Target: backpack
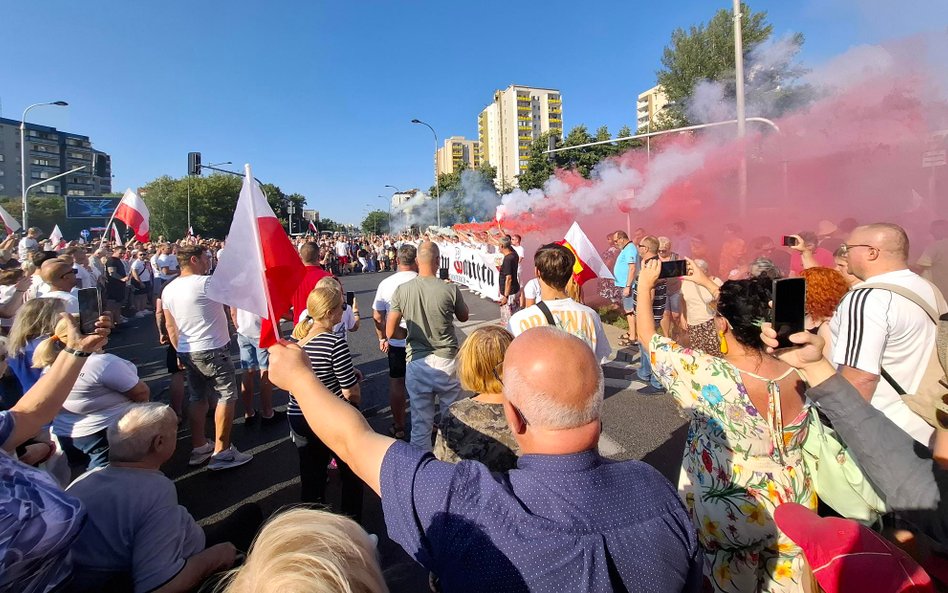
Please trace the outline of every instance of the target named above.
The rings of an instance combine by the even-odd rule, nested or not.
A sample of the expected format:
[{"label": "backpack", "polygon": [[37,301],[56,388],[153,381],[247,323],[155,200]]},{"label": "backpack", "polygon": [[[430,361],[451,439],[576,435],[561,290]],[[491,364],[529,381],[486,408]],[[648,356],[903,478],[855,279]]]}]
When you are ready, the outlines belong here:
[{"label": "backpack", "polygon": [[948,305],[938,289],[932,284],[938,309],[934,308],[917,294],[901,286],[883,283],[867,283],[857,288],[877,288],[889,291],[904,297],[922,308],[937,328],[936,340],[928,359],[926,368],[916,393],[908,394],[882,367],[880,375],[895,390],[910,409],[933,427],[948,429],[948,425],[941,427],[937,419],[937,412],[941,411],[948,417],[948,378]]}]

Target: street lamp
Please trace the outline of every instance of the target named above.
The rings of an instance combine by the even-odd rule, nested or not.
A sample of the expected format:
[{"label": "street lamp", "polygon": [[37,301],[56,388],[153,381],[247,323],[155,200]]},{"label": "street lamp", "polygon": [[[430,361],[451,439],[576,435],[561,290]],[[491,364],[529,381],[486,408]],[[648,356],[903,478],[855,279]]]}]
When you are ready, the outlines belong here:
[{"label": "street lamp", "polygon": [[431,125],[416,118],[411,120],[411,123],[423,125],[429,128],[433,133],[435,144],[435,186],[437,215],[437,224],[440,230],[441,224],[440,195],[440,191],[438,181],[437,152],[439,147],[438,136],[434,129]]},{"label": "street lamp", "polygon": [[[733,16],[735,65],[737,138],[742,141],[746,134],[746,121],[744,87],[744,75],[740,0],[733,0]],[[738,201],[739,213],[742,218],[746,217],[747,201],[747,160],[745,146],[741,141],[738,177]]]},{"label": "street lamp", "polygon": [[24,232],[28,227],[28,216],[27,193],[26,177],[25,134],[25,122],[28,112],[35,107],[46,106],[69,106],[66,101],[59,100],[51,102],[43,102],[30,105],[24,111],[21,119],[20,132],[21,158],[21,183],[22,221]]}]

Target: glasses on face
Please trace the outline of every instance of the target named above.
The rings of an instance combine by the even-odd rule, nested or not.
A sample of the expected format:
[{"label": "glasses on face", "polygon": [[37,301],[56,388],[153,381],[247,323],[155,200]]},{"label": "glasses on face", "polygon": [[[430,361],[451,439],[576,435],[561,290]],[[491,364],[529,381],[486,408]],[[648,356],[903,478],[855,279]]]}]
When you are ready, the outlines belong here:
[{"label": "glasses on face", "polygon": [[[504,385],[502,377],[502,373],[503,361],[500,361],[492,370],[493,376],[503,388]],[[514,405],[508,400],[508,402],[517,414],[522,422],[526,425],[531,425],[527,419],[522,412],[518,407]]]},{"label": "glasses on face", "polygon": [[65,273],[60,276],[60,279],[63,279],[71,275],[76,275],[76,271],[75,270],[71,270]]},{"label": "glasses on face", "polygon": [[880,250],[873,246],[866,244],[845,244],[845,243],[840,246],[844,256],[848,256],[850,251],[854,248],[863,247],[874,250]]},{"label": "glasses on face", "polygon": [[647,250],[648,249],[647,245],[643,244],[639,244],[637,247],[640,249],[643,249]]}]

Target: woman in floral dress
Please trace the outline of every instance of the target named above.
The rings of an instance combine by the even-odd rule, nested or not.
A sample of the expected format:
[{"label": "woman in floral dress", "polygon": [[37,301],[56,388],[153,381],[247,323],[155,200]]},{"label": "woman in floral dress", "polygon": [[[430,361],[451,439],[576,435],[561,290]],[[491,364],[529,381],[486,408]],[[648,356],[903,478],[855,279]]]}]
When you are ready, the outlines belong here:
[{"label": "woman in floral dress", "polygon": [[[759,325],[770,316],[771,280],[753,279],[726,282],[720,289],[699,269],[690,264],[690,275],[682,279],[698,282],[718,298],[717,328],[721,334],[722,352],[713,354],[679,347],[675,342],[656,334],[652,316],[637,316],[637,330],[643,344],[648,344],[654,372],[690,418],[679,489],[693,518],[705,556],[705,579],[716,593],[783,593],[803,591],[806,579],[802,551],[774,525],[773,510],[783,502],[797,502],[815,510],[817,500],[802,455],[802,445],[807,433],[807,409],[804,382],[791,367],[764,352]],[[639,308],[649,309],[660,266],[656,262],[644,265],[639,277]]]}]

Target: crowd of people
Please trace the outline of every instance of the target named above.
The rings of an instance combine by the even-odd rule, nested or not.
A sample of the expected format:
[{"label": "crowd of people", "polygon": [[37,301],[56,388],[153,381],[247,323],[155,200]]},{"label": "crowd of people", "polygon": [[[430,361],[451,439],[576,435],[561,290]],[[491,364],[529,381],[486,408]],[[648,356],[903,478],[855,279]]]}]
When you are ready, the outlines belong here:
[{"label": "crowd of people", "polygon": [[[948,583],[948,408],[945,369],[948,364],[948,222],[935,221],[922,256],[911,259],[909,237],[899,225],[846,220],[785,236],[750,238],[729,224],[716,244],[673,222],[666,233],[614,231],[607,238],[614,279],[584,293],[575,276],[577,257],[571,247],[542,237],[527,271],[521,236],[443,231],[439,236],[301,237],[295,242],[306,271],[291,300],[292,339],[262,350],[260,317],[211,300],[207,285],[227,243],[192,237],[179,241],[44,245],[38,228],[0,243],[0,316],[6,351],[0,419],[0,552],[0,591],[188,591],[203,587],[224,591],[388,591],[372,536],[360,526],[365,496],[380,496],[387,534],[429,572],[432,591],[647,591],[666,592],[927,591]],[[239,399],[246,422],[284,423],[299,456],[302,507],[277,513],[266,522],[258,505],[247,503],[212,527],[202,528],[178,501],[173,482],[160,471],[176,449],[181,422],[191,427],[189,465],[233,471],[254,459],[230,438]],[[598,452],[604,396],[603,364],[614,353],[598,312],[586,304],[606,295],[621,312],[629,328],[615,346],[637,357],[638,396],[672,396],[688,423],[677,489],[645,462],[608,460]],[[360,413],[363,377],[348,346],[349,334],[360,330],[360,306],[341,276],[389,271],[376,288],[371,315],[380,353],[387,357],[392,424],[382,435]],[[442,275],[442,247],[460,242],[496,255],[500,321],[483,323],[463,339],[455,325],[471,317],[462,289]],[[171,379],[170,404],[156,403],[134,364],[106,350],[108,336],[130,318],[153,315]],[[805,278],[805,330],[781,345],[771,325],[775,280]],[[102,293],[104,310],[91,334],[79,331],[77,289],[95,287]],[[342,480],[340,515],[327,511],[326,480],[332,466]],[[662,263],[684,261],[685,275],[663,277]],[[277,387],[291,395],[285,412],[273,406]],[[213,437],[205,430],[212,412]]]}]

